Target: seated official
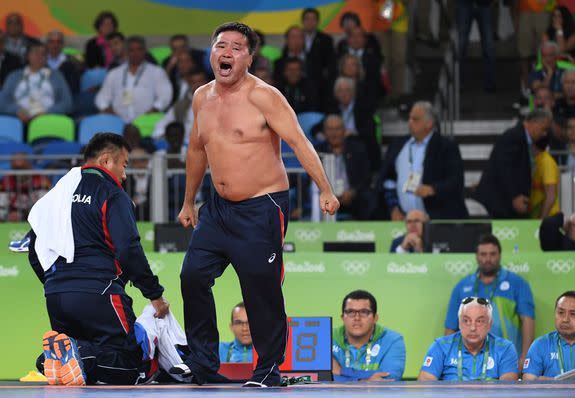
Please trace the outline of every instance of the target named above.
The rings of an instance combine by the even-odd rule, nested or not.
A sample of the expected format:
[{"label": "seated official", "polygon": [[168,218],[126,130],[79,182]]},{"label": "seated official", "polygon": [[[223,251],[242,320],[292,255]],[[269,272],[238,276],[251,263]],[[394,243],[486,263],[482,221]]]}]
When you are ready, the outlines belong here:
[{"label": "seated official", "polygon": [[392,253],[423,253],[423,224],[429,221],[428,215],[425,212],[415,209],[408,212],[405,219],[406,233],[394,239],[391,244],[390,251]]},{"label": "seated official", "polygon": [[567,291],[560,295],[555,304],[555,331],[546,334],[536,339],[529,349],[523,368],[523,380],[536,380],[553,379],[554,377],[567,371],[575,369],[575,291]]},{"label": "seated official", "polygon": [[253,360],[252,340],[246,310],[243,302],[239,302],[232,310],[230,328],[235,337],[234,341],[230,342],[220,342],[219,347],[219,352],[220,362],[244,362],[251,363]]},{"label": "seated official", "polygon": [[542,222],[539,229],[539,234],[540,246],[543,251],[571,251],[575,250],[575,213],[565,217],[561,212],[553,216],[545,218]]},{"label": "seated official", "polygon": [[404,339],[400,334],[378,324],[377,303],[373,295],[366,291],[357,290],[348,294],[344,299],[342,305],[342,318],[344,325],[333,330],[332,365],[334,380],[339,381],[368,381],[401,380],[404,371],[406,354]]},{"label": "seated official", "polygon": [[517,353],[513,344],[509,341],[489,333],[493,322],[492,317],[493,309],[488,299],[473,297],[467,297],[461,301],[459,309],[459,331],[451,335],[440,337],[433,342],[426,355],[418,379],[420,381],[445,380],[467,381],[472,380],[517,380],[518,376],[517,364],[518,360]]}]

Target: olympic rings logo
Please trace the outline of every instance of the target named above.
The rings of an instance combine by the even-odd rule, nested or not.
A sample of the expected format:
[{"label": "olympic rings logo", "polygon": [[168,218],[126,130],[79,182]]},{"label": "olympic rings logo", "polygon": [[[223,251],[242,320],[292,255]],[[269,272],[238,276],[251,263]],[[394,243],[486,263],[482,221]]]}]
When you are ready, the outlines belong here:
[{"label": "olympic rings logo", "polygon": [[493,234],[499,238],[501,240],[512,240],[517,238],[519,234],[519,231],[517,227],[495,227],[493,230]]},{"label": "olympic rings logo", "polygon": [[149,263],[150,268],[155,275],[159,274],[165,267],[165,265],[163,261],[157,260],[150,260]]},{"label": "olympic rings logo", "polygon": [[320,237],[321,235],[321,231],[317,229],[296,229],[295,234],[296,238],[300,241],[309,242],[313,242],[317,241]]},{"label": "olympic rings logo", "polygon": [[551,260],[547,261],[546,265],[549,270],[554,274],[565,274],[571,272],[575,266],[575,261],[570,259],[568,260],[559,259],[557,260]]},{"label": "olympic rings logo", "polygon": [[348,275],[355,275],[359,276],[363,275],[368,272],[371,265],[368,261],[352,260],[346,260],[341,263],[342,268]]},{"label": "olympic rings logo", "polygon": [[19,240],[23,239],[26,233],[25,231],[17,230],[13,230],[9,231],[9,240],[11,241],[15,240]]},{"label": "olympic rings logo", "polygon": [[467,274],[471,272],[473,268],[473,265],[471,261],[449,261],[444,264],[446,271],[453,275],[462,275]]}]

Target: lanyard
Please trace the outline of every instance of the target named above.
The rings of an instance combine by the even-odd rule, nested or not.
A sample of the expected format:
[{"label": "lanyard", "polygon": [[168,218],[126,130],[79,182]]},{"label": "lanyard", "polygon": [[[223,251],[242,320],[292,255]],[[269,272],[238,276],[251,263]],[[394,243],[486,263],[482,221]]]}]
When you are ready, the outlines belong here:
[{"label": "lanyard", "polygon": [[[486,380],[486,373],[489,356],[489,342],[488,337],[486,337],[482,368],[482,372],[479,380]],[[462,347],[463,345],[462,340],[462,336],[459,341],[458,352],[457,373],[458,371],[458,381],[463,381],[462,358]]]},{"label": "lanyard", "polygon": [[[496,290],[499,283],[500,272],[498,272],[496,278],[496,279],[493,283],[493,288],[492,288],[488,298],[490,302],[494,305],[493,300],[494,295]],[[479,297],[479,281],[480,283],[479,270],[476,274],[476,277],[473,290],[475,295]]]},{"label": "lanyard", "polygon": [[[37,84],[35,85],[37,90],[41,89],[42,85],[46,79],[46,74],[42,72],[44,71],[41,69],[37,72],[40,76],[40,78]],[[24,78],[25,83],[27,88],[25,92],[25,93],[30,94],[32,90],[32,83],[30,79],[30,75],[26,75]]]},{"label": "lanyard", "polygon": [[[233,342],[230,346],[227,353],[226,362],[230,362],[233,352],[235,346],[235,342]],[[243,346],[242,344],[243,350],[243,362],[248,362],[247,359],[247,346]]]},{"label": "lanyard", "polygon": [[[565,371],[565,364],[562,346],[561,347],[561,342],[559,332],[557,335],[557,346],[559,361],[560,370],[560,374],[564,373]],[[570,345],[569,367],[569,368],[573,370],[572,357],[572,345]]]},{"label": "lanyard", "polygon": [[[138,69],[136,75],[133,86],[133,88],[137,86],[140,79],[143,73],[145,68],[145,64],[142,64]],[[123,81],[122,85],[125,89],[126,88],[127,82],[127,77],[129,66],[130,65],[127,65],[123,75]]]},{"label": "lanyard", "polygon": [[[366,351],[365,359],[366,369],[368,368],[371,362],[371,348],[372,344],[370,341],[367,346]],[[351,363],[351,356],[350,352],[348,348],[346,348],[345,353],[345,365],[348,369],[349,368]],[[357,360],[361,355],[358,353],[358,354]]]}]

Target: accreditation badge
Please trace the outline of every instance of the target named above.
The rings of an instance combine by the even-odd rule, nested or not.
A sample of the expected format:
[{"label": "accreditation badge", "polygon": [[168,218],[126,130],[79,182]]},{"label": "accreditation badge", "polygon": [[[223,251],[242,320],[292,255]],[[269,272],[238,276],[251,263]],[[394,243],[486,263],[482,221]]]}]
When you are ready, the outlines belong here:
[{"label": "accreditation badge", "polygon": [[411,172],[408,177],[403,186],[402,189],[404,193],[407,192],[415,193],[415,192],[420,185],[421,181],[422,175],[416,172]]}]

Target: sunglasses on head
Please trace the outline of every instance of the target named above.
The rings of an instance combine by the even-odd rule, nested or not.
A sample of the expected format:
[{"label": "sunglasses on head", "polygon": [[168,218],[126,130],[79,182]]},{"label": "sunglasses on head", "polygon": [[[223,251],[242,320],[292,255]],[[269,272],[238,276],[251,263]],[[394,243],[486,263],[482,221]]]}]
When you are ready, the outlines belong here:
[{"label": "sunglasses on head", "polygon": [[466,297],[460,302],[464,305],[471,303],[471,302],[476,301],[478,304],[486,306],[490,305],[490,301],[487,299],[479,297],[467,296],[469,297]]}]

